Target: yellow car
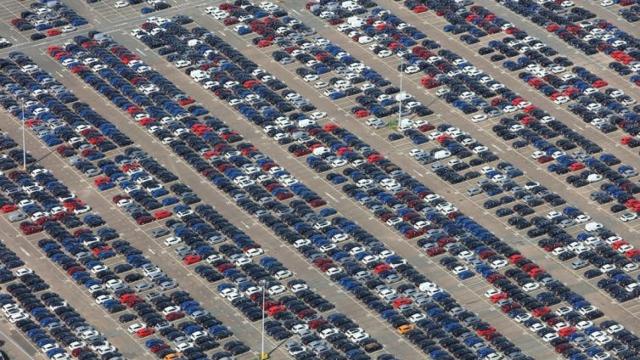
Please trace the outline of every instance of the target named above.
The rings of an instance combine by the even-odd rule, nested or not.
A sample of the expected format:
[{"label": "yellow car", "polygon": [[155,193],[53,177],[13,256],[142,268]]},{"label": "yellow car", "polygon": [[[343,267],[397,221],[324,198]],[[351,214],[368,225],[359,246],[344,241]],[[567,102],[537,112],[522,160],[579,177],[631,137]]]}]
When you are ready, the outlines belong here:
[{"label": "yellow car", "polygon": [[397,329],[400,334],[404,334],[408,332],[413,329],[414,329],[415,326],[412,324],[405,324],[407,325],[402,325],[397,328]]}]

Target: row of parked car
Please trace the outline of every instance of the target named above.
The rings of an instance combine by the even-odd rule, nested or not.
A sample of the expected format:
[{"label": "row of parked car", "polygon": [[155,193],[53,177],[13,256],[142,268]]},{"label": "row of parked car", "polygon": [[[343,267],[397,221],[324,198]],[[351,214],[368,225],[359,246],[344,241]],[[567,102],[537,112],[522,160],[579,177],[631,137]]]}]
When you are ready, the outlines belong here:
[{"label": "row of parked car", "polygon": [[549,2],[541,4],[533,1],[517,2],[505,1],[501,3],[518,14],[526,17],[536,24],[555,34],[570,45],[582,51],[588,55],[603,53],[609,56],[617,62],[627,65],[640,60],[640,54],[635,50],[638,44],[638,38],[622,30],[604,19],[597,18],[596,15],[581,7],[573,7],[569,13],[563,14],[561,7]]},{"label": "row of parked car", "polygon": [[[189,264],[194,264],[200,261],[200,259],[207,258],[212,254],[199,253],[191,255],[185,252],[181,254],[183,260]],[[186,208],[182,209],[178,209],[177,207],[173,210],[179,218],[188,218],[193,216],[192,212]],[[211,272],[211,268],[204,270],[206,269],[202,267],[198,267],[198,271],[205,275],[210,279],[214,280],[219,278]],[[253,320],[256,320],[260,318],[262,311],[258,310],[257,314],[253,311],[246,310],[246,314]],[[275,275],[283,277],[285,276],[286,269],[282,269],[275,272]],[[117,201],[115,198],[113,199],[119,203],[124,204],[128,199],[118,196]],[[226,273],[224,274],[233,278],[238,278],[238,274],[234,275],[230,268],[227,275]],[[278,308],[277,303],[270,307],[274,307],[274,311],[273,315],[278,314]],[[271,284],[269,289],[274,288],[274,292],[278,290],[278,284]],[[208,124],[213,125],[215,120],[212,118],[208,120]],[[119,159],[121,163],[126,163],[126,158],[122,157]],[[248,289],[253,287],[246,283],[242,287]],[[166,240],[170,243],[177,242],[176,237],[171,240]],[[216,265],[222,267],[226,267],[224,262]],[[284,334],[281,332],[277,334],[278,336],[287,335],[285,330]],[[320,303],[315,305],[322,307],[327,307]],[[186,236],[187,235],[182,234],[179,238],[181,243],[182,241],[182,235]],[[199,252],[207,250],[203,248],[202,249],[198,248]],[[243,244],[245,249],[248,245],[248,244]],[[238,261],[242,262],[243,258],[238,259]],[[219,151],[223,149],[222,147],[218,147]],[[367,348],[376,349],[370,346]],[[214,154],[208,154],[209,157]],[[133,168],[133,166],[128,166],[129,168]],[[178,250],[182,251],[184,250],[179,248]],[[240,254],[238,254],[231,254],[236,256]],[[233,139],[231,140],[235,141],[238,139]],[[191,246],[195,246],[198,244],[194,244]],[[68,65],[73,66],[71,63]],[[153,133],[157,133],[158,130]],[[218,261],[214,259],[214,262]],[[254,289],[257,286],[253,286]],[[255,310],[255,304],[253,310]],[[317,299],[315,302],[318,303]],[[204,132],[204,128],[202,131]],[[247,168],[246,166],[243,168]]]},{"label": "row of parked car", "polygon": [[[556,130],[563,130],[569,138],[559,140],[557,144],[564,150],[570,149],[574,147],[576,142],[589,151],[594,151],[598,149],[594,144],[584,140],[580,135],[573,133],[565,127],[559,128],[551,117],[546,117],[545,112],[536,111],[532,111],[531,114],[539,117],[543,123],[550,122]],[[633,117],[636,113],[631,113],[626,110],[624,103],[628,106],[632,104],[635,100],[615,89],[608,89],[605,93],[606,97],[596,97],[601,101],[609,101],[606,103],[611,103],[611,106],[620,111],[625,111],[625,117]],[[507,140],[513,139],[514,135],[522,130],[523,126],[528,125],[531,118],[524,115],[519,115],[515,118],[524,121],[523,125],[513,120],[501,120],[502,124],[506,121],[513,124],[509,129],[502,126],[494,128],[498,135]],[[542,80],[538,80],[527,75],[522,76],[531,82],[532,86],[538,86],[541,91],[550,90],[548,95],[553,96],[557,101],[568,102],[568,97],[553,90],[550,86],[544,87]],[[606,82],[585,71],[583,68],[575,68],[577,73],[582,77],[589,78],[589,81],[599,87],[606,86]],[[590,94],[594,94],[595,89],[576,78],[575,75],[572,77],[565,73],[567,79]],[[509,28],[516,39],[526,40],[533,43],[536,39],[527,36],[525,32],[514,28]],[[547,129],[539,124],[533,124],[538,132],[545,137],[552,137],[556,136],[553,130]],[[551,66],[550,72],[557,71],[562,72],[564,65],[552,65],[546,60],[538,55],[538,59]],[[563,80],[558,79],[555,75],[548,74],[544,77],[560,86],[558,82]],[[517,140],[512,146],[519,148],[526,145],[528,142]],[[564,171],[567,165],[572,165],[572,163],[566,163],[561,166],[553,165],[553,169]],[[484,115],[475,115],[472,120],[475,121],[482,121],[488,118]],[[496,116],[500,114],[493,108],[484,108],[491,115]],[[577,96],[578,93],[571,88],[567,88],[566,95]],[[441,96],[448,93],[448,89],[439,89],[437,95]],[[511,111],[518,108],[509,104],[503,110]],[[530,69],[537,72],[545,72],[532,64]],[[610,93],[616,97],[620,97],[620,102],[614,101],[612,103]],[[602,129],[611,129],[611,126],[605,126],[608,125],[600,120]],[[529,105],[527,102],[514,98],[518,104]],[[496,41],[493,41],[489,44],[497,47],[500,43]],[[500,104],[497,99],[493,99],[491,104]],[[549,157],[543,156],[540,160],[548,161]],[[566,65],[571,65],[561,58],[560,61]],[[541,146],[549,143],[538,141]],[[508,38],[509,44],[515,41]],[[619,211],[620,207],[616,205],[616,210]],[[511,48],[502,49],[505,52]],[[556,149],[552,148],[553,152],[556,152]],[[490,53],[485,50],[484,53]],[[593,96],[599,96],[597,93]],[[634,144],[631,140],[629,143]],[[466,66],[463,62],[462,66]],[[579,167],[581,165],[574,165]],[[607,109],[601,109],[604,111]],[[592,116],[596,116],[594,113]]]},{"label": "row of parked car", "polygon": [[[508,67],[512,71],[523,69],[527,71],[518,73],[519,78],[538,90],[558,104],[564,104],[573,100],[582,106],[569,105],[570,110],[582,117],[584,121],[592,124],[603,132],[608,133],[614,131],[619,127],[632,134],[636,133],[637,107],[630,107],[637,101],[619,89],[613,88],[606,88],[607,82],[582,67],[572,66],[571,73],[562,73],[573,63],[565,61],[561,56],[562,65],[552,65],[559,62],[546,59],[543,63],[532,64],[530,60],[531,54],[526,54],[528,58],[522,57],[517,59],[518,67]],[[502,43],[507,42],[520,45],[530,39],[529,43],[536,40],[527,36],[526,32],[520,31],[515,34],[516,41],[511,38],[504,38],[502,42],[494,41],[489,42],[489,47],[498,48],[502,51],[506,51],[510,48]],[[605,90],[600,92],[599,88]],[[509,63],[505,62],[505,66]]]},{"label": "row of parked car", "polygon": [[[114,266],[115,273],[111,271],[101,262],[115,257],[118,252],[128,254],[127,261],[139,267],[145,266],[146,273],[153,282],[136,284],[133,288],[142,291],[148,290],[155,284],[163,289],[169,290],[176,287],[177,283],[159,270],[154,270],[149,267],[149,261],[125,241],[118,242],[117,246],[112,247],[105,242],[119,237],[114,229],[102,227],[96,229],[97,236],[89,229],[76,230],[73,235],[55,222],[58,217],[69,230],[83,224],[78,221],[74,222],[64,220],[70,216],[65,214],[65,207],[52,205],[47,205],[48,212],[41,211],[37,219],[33,219],[33,226],[45,230],[59,241],[44,240],[38,244],[53,261],[59,264],[75,281],[89,289],[97,302],[110,312],[118,312],[138,304],[140,297],[134,294],[134,289],[123,284],[135,282],[144,277],[137,273],[131,273],[124,276],[124,282],[114,274],[132,270],[134,266],[127,263]],[[150,313],[141,309],[139,313],[146,313],[146,325],[132,331],[136,336],[147,337],[157,330],[169,329],[164,331],[174,339],[179,338],[181,334],[171,332],[176,329],[169,326],[158,313]],[[48,189],[55,192],[59,199],[66,199],[72,206],[69,211],[86,212],[88,208],[70,194],[61,193],[55,186],[56,182],[51,182],[51,174],[45,170],[33,168],[32,172]],[[162,358],[175,356],[174,352],[167,346],[161,349],[154,347],[156,355]],[[249,351],[247,347],[237,341],[226,347],[237,353]],[[10,56],[17,61],[30,64],[22,64],[34,66],[24,55],[14,53]],[[202,356],[200,349],[187,346],[191,358]],[[101,226],[104,222],[95,214],[88,226]],[[218,345],[204,342],[207,339],[200,339],[201,350],[207,350]],[[166,174],[166,169],[156,169],[156,175],[170,181],[170,174]],[[204,310],[196,304],[188,306],[189,314]],[[53,116],[45,117],[55,129],[62,124],[53,122]],[[25,183],[26,188],[37,194],[39,189]],[[147,168],[152,169],[159,164],[152,162],[146,162]],[[13,191],[8,187],[4,187],[14,196],[18,196],[19,192]],[[220,325],[219,321],[214,318],[212,327]],[[231,356],[229,352],[223,351],[220,356]],[[34,206],[24,202],[22,208]],[[98,281],[91,275],[99,273]],[[96,131],[86,124],[85,129]],[[183,316],[170,316],[176,320]],[[18,67],[12,74],[20,71]],[[57,181],[58,187],[64,186]],[[28,99],[29,93],[23,95]],[[207,320],[207,316],[199,320]],[[47,202],[42,197],[38,199]],[[79,259],[79,264],[73,259]]]},{"label": "row of parked car", "polygon": [[[634,125],[634,120],[637,116],[636,107],[630,108],[636,101],[619,89],[602,87],[607,83],[582,67],[571,67],[572,74],[565,73],[559,77],[535,66],[529,66],[526,72],[520,72],[519,77],[533,87],[544,93],[560,105],[569,102],[569,109],[605,133],[613,132],[619,127],[632,134],[636,132]],[[596,162],[578,151],[575,156],[586,164],[591,169],[582,171],[579,175],[571,175],[566,177],[567,182],[576,187],[580,187],[603,180],[603,174],[611,181],[622,181],[623,177],[634,176],[634,170],[627,165],[622,165],[618,171],[609,167],[621,163],[615,158],[609,158],[613,155],[603,154],[603,159],[607,159],[604,164]],[[502,119],[499,126],[493,128],[495,132],[506,140],[510,140],[514,133],[519,134],[522,125],[531,127],[530,118],[525,116],[519,118],[520,122]],[[537,151],[531,156],[540,163],[546,163],[553,160],[553,157],[541,151]],[[556,143],[565,151],[575,148],[575,144],[567,139],[561,139]],[[638,146],[631,135],[623,136],[622,143],[632,147]],[[566,163],[560,167],[553,163],[551,167],[556,172],[566,173],[564,168],[572,163]],[[612,212],[617,212],[627,209],[623,204],[619,203],[612,206]],[[518,140],[512,143],[513,147],[520,148],[527,145],[524,141]],[[607,203],[612,198],[593,195],[601,199],[600,203]],[[548,137],[553,137],[554,133],[546,130],[543,134]],[[624,187],[629,189],[631,182],[625,181]],[[622,202],[633,197],[631,192]],[[514,34],[523,39],[526,34]],[[597,87],[604,88],[603,92],[596,91]],[[584,80],[594,83],[593,87]],[[541,121],[548,122],[547,118]]]},{"label": "row of parked car", "polygon": [[[45,284],[43,280],[30,269],[23,267],[16,269],[12,268],[15,274],[8,270],[13,277],[14,281],[5,282],[6,292],[0,295],[0,303],[3,314],[9,322],[18,328],[47,358],[60,360],[76,358],[81,359],[125,359],[122,355],[71,306],[55,292],[45,291],[48,287],[42,288],[37,288],[32,285],[39,283]],[[6,248],[3,243],[1,250],[15,254]]]},{"label": "row of parked car", "polygon": [[[233,190],[233,188],[229,187],[228,188],[228,184],[227,187],[229,190]],[[221,183],[219,184],[223,185],[225,184]],[[230,183],[229,185],[231,185]]]},{"label": "row of parked car", "polygon": [[[270,298],[265,299],[264,311],[275,320],[270,320],[268,334],[278,340],[283,340],[293,335],[289,330],[294,327],[300,329],[301,323],[292,314],[287,312],[287,308],[294,309],[299,314],[307,311],[300,301],[295,302],[295,298],[278,296],[287,290],[279,281],[291,277],[292,273],[274,258],[261,256],[264,252],[257,244],[250,241],[238,228],[233,226],[216,212],[213,208],[204,205],[196,207],[196,213],[185,207],[177,206],[173,209],[179,219],[188,225],[189,230],[180,222],[173,220],[167,222],[168,229],[172,230],[175,235],[164,240],[165,245],[172,246],[178,245],[174,250],[186,265],[199,264],[203,259],[211,265],[196,265],[195,271],[210,283],[226,278],[235,282],[217,285],[221,292],[252,321],[259,320],[262,316],[261,292],[263,287]],[[295,294],[320,312],[330,310],[335,307],[308,289],[297,289]],[[380,348],[379,344],[370,338],[364,346],[369,351],[374,351]],[[219,230],[228,238],[234,239],[239,245],[221,244],[224,240]],[[294,279],[288,281],[302,286],[303,281]],[[218,245],[218,252],[206,243]],[[213,228],[202,222],[202,218],[207,219]],[[351,348],[352,357],[358,353]],[[320,324],[320,319],[314,319],[316,324]],[[282,321],[285,325],[277,326]],[[117,195],[119,202],[123,199]],[[327,330],[321,327],[319,331]]]},{"label": "row of parked car", "polygon": [[638,6],[637,1],[635,5],[633,1],[623,0],[617,3],[627,8],[621,8],[618,10],[618,14],[629,23],[634,23],[640,20],[640,6]]},{"label": "row of parked car", "polygon": [[31,40],[39,40],[49,36],[54,36],[74,31],[79,27],[88,24],[87,20],[81,16],[73,9],[62,2],[57,0],[53,1],[48,1],[40,0],[29,5],[28,10],[22,11],[19,18],[11,19],[10,23],[20,31],[25,31],[36,30],[30,36]]},{"label": "row of parked car", "polygon": [[[255,168],[253,171],[245,166],[244,168],[247,168],[245,169],[251,172],[255,172]],[[208,275],[211,276],[215,276],[213,275]],[[220,148],[221,150],[224,148]],[[210,271],[209,272],[210,274]]]},{"label": "row of parked car", "polygon": [[[569,182],[576,184],[583,184],[587,183],[587,177],[593,181],[599,181],[602,177],[601,175],[587,171],[586,171],[582,173],[581,172],[580,177],[572,176],[567,178]],[[608,171],[609,176],[612,176],[617,173],[606,166],[605,164],[599,163],[594,159],[587,159],[592,164],[594,164],[594,160],[599,172],[600,171]],[[527,34],[520,31],[517,31],[512,33],[516,38],[525,39]],[[511,214],[515,210],[509,209],[498,209],[501,215],[505,216]],[[619,160],[616,162],[615,156],[613,159],[609,159],[612,155],[605,155],[610,163],[609,165],[614,165],[619,163]],[[622,216],[623,220],[627,221],[633,218],[633,214],[627,214]],[[605,94],[613,94],[617,89],[609,89]],[[618,174],[621,174],[625,171],[627,171],[627,167],[623,166]],[[527,222],[517,221],[523,226],[527,226]],[[491,204],[487,203],[487,205],[491,207],[495,207],[497,205]],[[564,144],[563,142],[562,146],[569,146],[571,143]],[[535,41],[535,39],[530,39],[529,42]],[[521,212],[527,209],[524,207]],[[631,170],[631,175],[633,174],[633,170]],[[629,98],[625,100],[633,100]],[[603,155],[603,159],[606,157]],[[617,95],[620,96],[619,92]],[[595,79],[594,81],[599,81]],[[584,155],[582,157],[584,160]],[[621,207],[624,209],[624,206]],[[513,41],[509,41],[510,43]],[[583,70],[580,71],[584,72]]]}]

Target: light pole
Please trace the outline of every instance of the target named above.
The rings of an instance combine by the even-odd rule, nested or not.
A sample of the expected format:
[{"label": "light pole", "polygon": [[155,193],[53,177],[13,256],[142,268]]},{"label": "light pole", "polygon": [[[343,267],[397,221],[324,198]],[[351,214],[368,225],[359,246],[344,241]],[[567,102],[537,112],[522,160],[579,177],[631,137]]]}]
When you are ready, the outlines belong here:
[{"label": "light pole", "polygon": [[260,284],[262,288],[262,310],[261,333],[261,350],[259,359],[264,360],[268,359],[268,355],[265,352],[265,301],[266,281],[261,279]]},{"label": "light pole", "polygon": [[23,170],[26,170],[26,150],[25,129],[24,108],[24,99],[21,99],[21,116],[22,134],[22,138],[23,158]]},{"label": "light pole", "polygon": [[401,127],[402,117],[402,106],[403,94],[403,74],[404,72],[401,68],[400,75],[400,87],[399,98],[400,96],[399,103],[399,108],[397,124],[397,129],[398,131]]}]

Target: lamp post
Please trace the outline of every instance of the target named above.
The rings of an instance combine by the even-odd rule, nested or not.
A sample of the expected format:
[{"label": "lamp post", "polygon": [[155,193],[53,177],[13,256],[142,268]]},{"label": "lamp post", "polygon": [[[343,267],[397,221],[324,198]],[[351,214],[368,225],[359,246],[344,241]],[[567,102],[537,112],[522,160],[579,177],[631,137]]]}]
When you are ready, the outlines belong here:
[{"label": "lamp post", "polygon": [[262,310],[261,333],[261,350],[259,359],[261,360],[265,360],[269,358],[268,354],[265,353],[265,297],[266,285],[266,281],[261,279],[260,284],[262,288]]},{"label": "lamp post", "polygon": [[24,108],[24,99],[21,99],[21,115],[22,135],[22,140],[23,160],[23,170],[26,170],[26,150],[25,129]]},{"label": "lamp post", "polygon": [[397,129],[398,131],[401,127],[402,118],[402,114],[403,86],[403,76],[404,70],[403,72],[401,68],[400,75],[400,91],[398,96],[400,97],[399,103],[399,107],[397,125]]}]

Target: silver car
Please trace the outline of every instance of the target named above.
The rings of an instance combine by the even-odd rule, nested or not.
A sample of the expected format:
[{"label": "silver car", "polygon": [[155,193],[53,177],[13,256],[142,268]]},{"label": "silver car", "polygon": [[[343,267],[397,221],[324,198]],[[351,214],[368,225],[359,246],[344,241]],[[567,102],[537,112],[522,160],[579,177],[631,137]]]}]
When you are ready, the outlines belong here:
[{"label": "silver car", "polygon": [[27,216],[25,213],[21,212],[16,212],[14,213],[13,213],[8,216],[8,220],[11,222],[16,222],[24,220],[28,217]]}]

